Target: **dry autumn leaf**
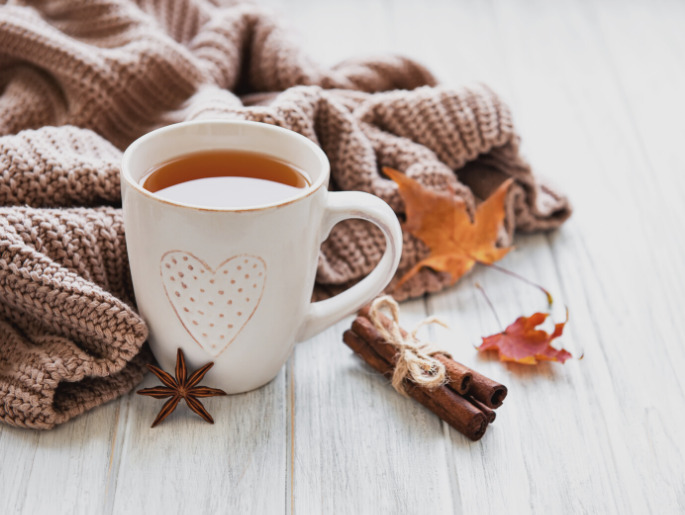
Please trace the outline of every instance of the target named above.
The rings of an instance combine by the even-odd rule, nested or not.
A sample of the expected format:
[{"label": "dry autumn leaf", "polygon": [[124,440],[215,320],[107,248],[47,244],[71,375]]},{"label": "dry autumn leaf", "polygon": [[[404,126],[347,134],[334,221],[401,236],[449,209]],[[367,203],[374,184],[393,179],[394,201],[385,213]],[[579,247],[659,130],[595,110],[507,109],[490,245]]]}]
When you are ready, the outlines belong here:
[{"label": "dry autumn leaf", "polygon": [[532,365],[537,364],[539,360],[564,362],[573,356],[565,349],[557,349],[551,346],[551,342],[562,334],[564,327],[568,320],[555,324],[555,328],[552,334],[536,328],[544,322],[549,315],[537,312],[529,317],[520,317],[513,323],[506,328],[503,332],[483,338],[483,343],[478,348],[479,352],[492,351],[498,351],[500,360]]},{"label": "dry autumn leaf", "polygon": [[400,194],[405,204],[406,220],[404,227],[407,231],[424,242],[430,250],[430,254],[411,269],[400,279],[398,286],[402,285],[424,267],[450,274],[453,284],[473,267],[476,263],[491,264],[508,254],[511,247],[499,248],[495,246],[505,216],[504,205],[507,192],[512,180],[507,180],[494,193],[478,206],[473,221],[469,215],[464,202],[447,193],[430,190],[397,170],[384,167],[383,172],[398,185]]}]

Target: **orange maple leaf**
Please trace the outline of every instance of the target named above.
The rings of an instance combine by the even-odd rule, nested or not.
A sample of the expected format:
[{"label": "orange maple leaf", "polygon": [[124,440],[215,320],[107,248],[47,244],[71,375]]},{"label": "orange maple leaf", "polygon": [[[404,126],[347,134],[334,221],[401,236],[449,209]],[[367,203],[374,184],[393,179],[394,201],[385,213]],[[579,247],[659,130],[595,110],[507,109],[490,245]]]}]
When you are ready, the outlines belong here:
[{"label": "orange maple leaf", "polygon": [[483,341],[478,350],[482,352],[496,350],[500,360],[532,365],[537,364],[539,360],[564,362],[573,356],[565,349],[557,349],[551,346],[551,341],[562,335],[563,330],[568,318],[564,322],[555,324],[555,328],[552,334],[536,328],[546,320],[549,314],[537,312],[529,317],[520,317],[502,332],[491,336],[483,337]]},{"label": "orange maple leaf", "polygon": [[477,262],[491,264],[505,256],[513,247],[499,248],[495,246],[505,216],[504,205],[507,192],[512,180],[505,181],[494,193],[478,206],[473,221],[469,215],[464,202],[447,193],[430,190],[398,171],[390,168],[384,168],[383,172],[395,182],[404,201],[407,220],[403,226],[406,230],[424,242],[430,248],[430,254],[414,266],[400,279],[398,286],[402,285],[424,267],[450,274],[453,284],[473,267]]}]

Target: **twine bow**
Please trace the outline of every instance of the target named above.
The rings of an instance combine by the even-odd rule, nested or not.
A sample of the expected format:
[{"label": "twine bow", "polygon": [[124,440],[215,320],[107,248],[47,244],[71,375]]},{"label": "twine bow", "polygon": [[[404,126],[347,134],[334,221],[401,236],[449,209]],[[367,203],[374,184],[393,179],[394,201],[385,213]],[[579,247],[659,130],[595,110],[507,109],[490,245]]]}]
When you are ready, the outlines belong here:
[{"label": "twine bow", "polygon": [[[407,395],[404,383],[404,379],[409,379],[420,387],[431,389],[437,388],[446,382],[446,372],[444,364],[432,356],[442,354],[450,358],[450,354],[430,343],[421,342],[416,335],[419,329],[425,325],[436,324],[447,327],[445,323],[436,317],[430,317],[423,320],[409,333],[404,336],[399,324],[399,305],[392,297],[385,295],[374,300],[370,307],[368,317],[387,342],[397,350],[395,367],[391,382],[394,389],[403,395]],[[381,322],[380,310],[387,307],[391,315],[391,323],[389,328]]]}]

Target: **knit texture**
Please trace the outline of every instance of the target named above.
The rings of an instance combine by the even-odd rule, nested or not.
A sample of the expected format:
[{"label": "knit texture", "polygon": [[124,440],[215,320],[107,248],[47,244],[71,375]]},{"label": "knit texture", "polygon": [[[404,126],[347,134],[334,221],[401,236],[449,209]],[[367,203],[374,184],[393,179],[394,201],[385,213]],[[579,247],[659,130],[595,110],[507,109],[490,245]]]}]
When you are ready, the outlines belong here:
[{"label": "knit texture", "polygon": [[[317,64],[289,40],[287,32],[271,14],[250,3],[216,4],[207,0],[98,0],[57,2],[11,1],[0,7],[0,420],[14,425],[46,429],[130,390],[142,377],[147,327],[134,308],[120,207],[119,166],[122,151],[136,138],[155,128],[185,120],[218,118],[260,121],[292,129],[321,145],[331,161],[331,189],[367,191],[381,197],[401,216],[404,208],[395,185],[380,174],[382,166],[394,167],[434,190],[453,190],[471,209],[510,176],[515,179],[507,200],[506,223],[500,244],[509,245],[515,230],[534,231],[556,228],[571,214],[566,198],[538,182],[519,153],[519,140],[508,108],[493,91],[482,85],[455,89],[436,85],[432,74],[414,61],[398,56],[346,61],[328,69]],[[321,249],[314,298],[323,298],[352,285],[371,271],[384,251],[383,237],[375,227],[363,221],[347,221],[336,226]],[[448,275],[424,270],[400,288],[388,287],[397,300],[440,290],[450,283]],[[398,278],[429,252],[421,242],[406,233]]]}]

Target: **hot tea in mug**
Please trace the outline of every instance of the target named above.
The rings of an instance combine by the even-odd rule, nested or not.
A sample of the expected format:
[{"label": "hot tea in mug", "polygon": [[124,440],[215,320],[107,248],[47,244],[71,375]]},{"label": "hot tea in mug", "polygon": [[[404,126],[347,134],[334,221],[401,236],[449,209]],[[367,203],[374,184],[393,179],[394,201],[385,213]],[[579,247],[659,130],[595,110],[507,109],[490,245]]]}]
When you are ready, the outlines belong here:
[{"label": "hot tea in mug", "polygon": [[260,153],[237,150],[207,150],[178,157],[160,164],[152,169],[141,181],[143,187],[162,199],[212,208],[243,208],[266,203],[278,202],[295,196],[310,185],[310,181],[304,171],[287,162]]}]

